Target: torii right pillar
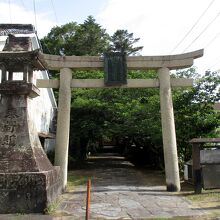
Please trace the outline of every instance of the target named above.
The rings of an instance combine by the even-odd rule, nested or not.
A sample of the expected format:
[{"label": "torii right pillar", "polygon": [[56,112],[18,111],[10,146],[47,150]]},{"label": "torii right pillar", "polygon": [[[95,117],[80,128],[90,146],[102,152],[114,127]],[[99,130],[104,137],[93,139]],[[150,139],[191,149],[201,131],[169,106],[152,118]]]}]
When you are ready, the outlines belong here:
[{"label": "torii right pillar", "polygon": [[180,191],[180,183],[179,172],[178,159],[177,150],[176,137],[174,117],[172,98],[170,79],[169,69],[165,67],[164,68],[160,68],[158,72],[160,85],[160,99],[161,115],[162,127],[163,145],[164,155],[165,167],[166,179],[167,191],[173,192],[178,191]]}]

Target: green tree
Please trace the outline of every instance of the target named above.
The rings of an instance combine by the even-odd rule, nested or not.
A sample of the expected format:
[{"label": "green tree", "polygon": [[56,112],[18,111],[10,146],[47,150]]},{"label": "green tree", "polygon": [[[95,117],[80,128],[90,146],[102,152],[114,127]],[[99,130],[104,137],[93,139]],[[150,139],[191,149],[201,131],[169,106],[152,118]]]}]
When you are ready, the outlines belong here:
[{"label": "green tree", "polygon": [[136,55],[139,51],[143,49],[143,46],[141,46],[135,47],[134,44],[135,44],[141,39],[139,38],[135,38],[133,37],[133,33],[128,33],[128,31],[126,30],[118,30],[112,35],[110,40],[111,42],[109,49],[110,51],[117,52],[125,52],[129,55]]},{"label": "green tree", "polygon": [[60,27],[56,26],[57,27],[52,28],[48,35],[41,40],[42,47],[45,53],[55,54],[59,55],[61,50],[66,55],[79,55],[77,56],[86,55],[100,55],[105,51],[109,44],[109,36],[106,32],[95,20],[92,16],[88,16],[88,17],[83,24],[78,24],[75,22],[68,23]]},{"label": "green tree", "polygon": [[107,48],[109,44],[109,36],[106,32],[106,30],[101,27],[95,20],[92,16],[88,16],[88,17],[84,22],[83,24],[79,25],[79,28],[75,35],[74,40],[75,45],[70,43],[72,42],[67,42],[69,46],[68,49],[69,50],[75,53],[73,54],[75,55],[80,55],[78,56],[85,55],[93,55],[93,56],[97,55],[101,55]]},{"label": "green tree", "polygon": [[174,97],[174,101],[175,117],[178,148],[180,158],[184,161],[189,160],[191,156],[191,146],[189,142],[192,138],[203,137],[216,137],[216,130],[220,125],[220,116],[213,108],[214,103],[219,101],[220,99],[219,84],[220,86],[220,76],[215,72],[208,72],[203,76],[198,75],[193,67],[185,71],[181,71],[177,72],[176,77],[189,77],[194,78],[195,84],[193,88],[186,90],[175,90],[173,95]]},{"label": "green tree", "polygon": [[[92,143],[96,143],[102,138],[106,137],[116,139],[124,150],[126,140],[128,143],[135,143],[136,147],[132,154],[138,156],[138,161],[141,156],[143,160],[148,161],[151,165],[163,167],[163,149],[161,123],[159,89],[156,88],[152,89],[78,89],[74,91],[74,96],[72,104],[73,118],[74,123],[72,129],[76,136],[81,138],[82,143],[86,143],[87,147]],[[178,148],[179,157],[182,163],[190,158],[191,154],[191,147],[188,140],[197,137],[214,137],[216,129],[219,125],[220,117],[213,109],[213,103],[219,100],[218,86],[220,82],[219,76],[215,73],[210,73],[197,80],[193,88],[185,89],[173,89],[173,98]],[[131,71],[127,74],[129,78],[156,78],[158,74],[154,71]],[[186,71],[177,72],[173,77],[193,77],[197,79],[198,75],[193,68]],[[102,78],[103,76],[101,72],[94,71],[93,73],[89,72],[87,73],[83,72],[78,73],[78,77],[83,78]],[[87,142],[82,140],[87,138]]]},{"label": "green tree", "polygon": [[48,32],[47,36],[40,40],[41,42],[42,48],[44,52],[45,53],[57,55],[60,55],[60,50],[65,49],[65,53],[71,55],[73,52],[69,50],[68,49],[68,44],[74,43],[74,37],[76,33],[76,32],[79,28],[79,25],[75,22],[72,22],[68,23],[59,27],[60,26],[53,27],[49,33]]}]

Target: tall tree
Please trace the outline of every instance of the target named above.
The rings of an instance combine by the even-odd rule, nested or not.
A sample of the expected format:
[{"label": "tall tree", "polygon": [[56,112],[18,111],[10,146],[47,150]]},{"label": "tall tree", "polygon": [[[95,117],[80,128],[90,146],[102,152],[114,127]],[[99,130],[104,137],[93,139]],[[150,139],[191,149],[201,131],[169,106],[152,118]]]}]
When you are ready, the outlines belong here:
[{"label": "tall tree", "polygon": [[143,49],[143,46],[139,46],[135,47],[134,44],[138,42],[141,39],[139,38],[135,38],[133,37],[133,33],[128,33],[128,31],[126,30],[117,30],[111,37],[111,44],[109,48],[110,51],[117,52],[125,52],[129,55],[134,55],[138,53],[139,51]]},{"label": "tall tree", "polygon": [[66,55],[76,55],[80,56],[83,55],[99,55],[103,53],[109,45],[109,36],[106,32],[106,30],[101,27],[95,20],[92,16],[88,16],[88,17],[83,24],[78,24],[75,22],[68,23],[60,27],[56,27],[52,28],[48,35],[41,40],[42,47],[44,52],[52,54],[59,54],[63,53]]},{"label": "tall tree", "polygon": [[105,51],[109,44],[109,36],[106,32],[106,30],[101,27],[95,20],[92,16],[88,16],[88,17],[84,22],[83,24],[79,25],[79,29],[77,31],[75,35],[75,44],[69,44],[69,49],[73,51],[75,55],[99,55],[103,53]]}]

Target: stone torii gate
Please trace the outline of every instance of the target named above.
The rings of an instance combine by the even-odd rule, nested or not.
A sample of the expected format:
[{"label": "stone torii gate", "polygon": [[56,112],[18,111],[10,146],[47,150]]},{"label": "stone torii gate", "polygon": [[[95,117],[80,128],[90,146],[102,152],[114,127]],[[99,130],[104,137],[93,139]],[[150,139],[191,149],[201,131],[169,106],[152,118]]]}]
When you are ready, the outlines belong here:
[{"label": "stone torii gate", "polygon": [[69,138],[70,116],[71,94],[71,88],[135,88],[158,87],[160,88],[160,102],[162,125],[163,146],[164,152],[165,168],[167,191],[180,191],[180,185],[178,161],[176,138],[171,88],[172,87],[188,87],[193,85],[193,79],[170,79],[169,70],[186,68],[192,66],[194,59],[203,56],[203,49],[192,52],[178,55],[162,56],[133,56],[127,57],[127,68],[130,70],[140,70],[157,69],[159,78],[157,79],[128,79],[126,85],[112,86],[108,86],[104,84],[104,79],[72,79],[72,70],[103,70],[104,66],[103,58],[96,56],[61,56],[44,54],[40,54],[39,57],[40,61],[50,70],[60,70],[60,80],[37,80],[37,86],[41,88],[59,88],[58,114],[55,155],[55,165],[60,166],[62,171],[63,188],[65,188],[67,181],[68,155]]}]

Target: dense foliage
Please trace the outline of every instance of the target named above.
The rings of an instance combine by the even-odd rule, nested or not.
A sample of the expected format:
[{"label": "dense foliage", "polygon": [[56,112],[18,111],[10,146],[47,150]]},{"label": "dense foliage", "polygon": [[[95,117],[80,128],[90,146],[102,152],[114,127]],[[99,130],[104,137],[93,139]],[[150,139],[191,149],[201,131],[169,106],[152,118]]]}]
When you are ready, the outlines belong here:
[{"label": "dense foliage", "polygon": [[[132,152],[133,159],[137,156],[139,162],[142,161],[156,167],[163,167],[163,156],[161,122],[159,92],[158,88],[144,89],[73,89],[72,94],[71,125],[70,142],[70,153],[72,160],[85,160],[87,151],[94,152],[102,147],[103,142],[110,140],[114,140],[121,148],[121,152],[125,154],[129,151]],[[179,157],[181,162],[188,160],[191,154],[191,147],[189,144],[189,140],[196,137],[214,137],[216,130],[220,123],[220,116],[217,112],[213,110],[213,104],[220,99],[219,88],[220,78],[217,73],[207,72],[204,76],[200,76],[194,67],[186,70],[174,73],[172,77],[195,78],[195,83],[193,88],[181,89],[173,89],[173,99],[178,148]],[[47,36],[41,40],[44,50],[48,53],[59,54],[62,47],[66,55],[100,55],[107,51],[124,51],[128,54],[135,54],[143,47],[135,47],[134,44],[138,42],[139,38],[133,38],[133,34],[129,34],[127,30],[117,30],[111,38],[102,27],[93,19],[90,15],[83,24],[69,23],[60,27],[54,27]],[[157,78],[157,71],[130,71],[127,78]],[[97,71],[78,71],[74,73],[74,78],[103,78],[103,72]]]},{"label": "dense foliage", "polygon": [[[126,153],[128,149],[132,150],[133,158],[138,160],[133,162],[144,162],[157,167],[163,167],[163,157],[162,138],[159,89],[156,88],[152,89],[147,88],[145,89],[77,89],[73,91],[72,109],[71,138],[73,145],[81,145],[81,157],[85,158],[86,149],[89,151],[95,151],[99,147],[103,140],[116,140],[121,147],[122,152]],[[216,89],[220,82],[220,77],[215,73],[209,73],[205,76],[201,77],[196,73],[194,67],[185,71],[178,72],[172,77],[191,77],[195,78],[195,84],[193,88],[183,89],[173,89],[173,99],[179,158],[182,162],[191,158],[191,147],[188,140],[197,137],[216,137],[216,130],[220,123],[220,116],[213,108],[214,102],[218,101],[220,96]],[[157,78],[156,72],[152,71],[145,72],[141,71],[133,71],[128,74],[129,78]],[[87,73],[83,72],[79,72],[80,78],[102,78],[102,72],[93,72]],[[76,144],[74,140],[79,140],[75,137],[80,137],[80,141]],[[134,148],[129,148],[133,144]]]},{"label": "dense foliage", "polygon": [[44,37],[41,41],[42,46],[44,53],[54,54],[59,55],[63,54],[68,55],[79,55],[77,56],[86,55],[101,55],[105,52],[113,51],[116,52],[125,52],[128,54],[135,54],[143,48],[142,46],[135,47],[134,44],[138,43],[140,38],[134,38],[132,33],[130,33],[126,30],[118,30],[111,36],[98,24],[92,16],[88,16],[88,17],[83,24],[78,24],[75,22],[71,22],[64,25],[60,26],[53,27],[46,37]]}]

